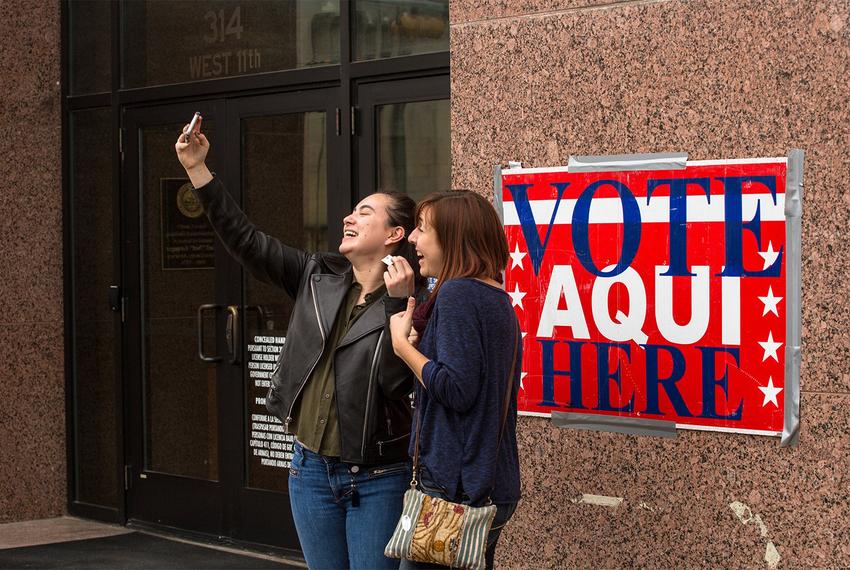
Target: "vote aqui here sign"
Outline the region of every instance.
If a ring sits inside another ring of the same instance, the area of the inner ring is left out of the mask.
[[[520,414],[547,415],[554,411],[584,413],[675,421],[677,426],[780,436],[783,429],[785,384],[786,300],[785,157],[720,161],[690,161],[676,169],[574,172],[565,167],[502,170],[501,179],[504,226],[511,255],[504,282],[522,326],[524,355],[519,404]]]

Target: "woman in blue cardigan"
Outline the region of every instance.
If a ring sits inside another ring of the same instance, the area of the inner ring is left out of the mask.
[[[498,508],[488,539],[486,555],[487,567],[492,568],[496,543],[503,528],[512,515],[521,496],[516,435],[516,399],[521,358],[521,344],[516,317],[509,298],[501,285],[501,276],[510,255],[500,220],[491,204],[482,197],[466,190],[433,194],[419,204],[416,215],[419,224],[409,238],[416,248],[421,275],[437,277],[437,285],[428,302],[414,310],[414,299],[409,299],[407,310],[391,317],[390,324],[394,351],[411,369],[418,379],[415,392],[415,425],[411,431],[410,455],[414,455],[415,431],[419,427],[420,489],[427,494],[477,507],[493,502]],[[502,429],[504,403],[511,382],[507,418]],[[403,560],[401,568],[419,568],[420,564]]]

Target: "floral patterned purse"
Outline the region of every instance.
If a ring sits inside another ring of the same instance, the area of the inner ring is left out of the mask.
[[[405,492],[403,512],[396,529],[385,550],[385,556],[437,564],[457,568],[484,569],[487,538],[497,507],[493,504],[482,507],[472,507],[428,496],[414,487]]]
[[[429,496],[418,489],[419,441],[421,422],[417,420],[417,429],[414,449],[412,487],[405,492],[402,513],[395,530],[385,549],[384,555],[388,557],[442,565],[454,568],[484,569],[486,565],[485,556],[489,532],[497,510],[496,505],[491,504],[481,507],[474,507]],[[517,339],[514,350],[513,362],[508,379],[499,440],[499,448],[510,404],[518,344]]]

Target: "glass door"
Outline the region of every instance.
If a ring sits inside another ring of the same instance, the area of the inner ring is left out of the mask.
[[[234,268],[214,236],[173,149],[176,138],[196,109],[204,115],[204,131],[216,144],[221,137],[224,106],[220,100],[126,111],[124,118],[124,207],[125,241],[123,248],[126,305],[125,396],[127,415],[127,451],[125,479],[127,490],[127,518],[133,520],[218,534],[226,527],[223,464],[222,416],[228,403],[222,398],[223,376],[217,360],[224,347],[216,332],[224,323],[224,307]],[[214,143],[208,163],[215,164],[225,149]],[[210,356],[205,361],[198,356],[200,350]]]
[[[341,238],[343,217],[350,211],[352,200],[349,186],[341,184],[338,174],[341,151],[337,131],[336,90],[318,89],[280,95],[242,98],[228,101],[227,109],[229,161],[227,167],[247,217],[262,231],[291,246],[310,251],[334,251]],[[282,290],[245,274],[241,291],[241,366],[233,371],[234,381],[228,384],[228,398],[241,404],[239,417],[241,440],[231,442],[240,460],[233,462],[239,469],[234,499],[237,519],[234,536],[240,539],[292,548],[299,547],[290,513],[287,482],[293,437],[284,433],[281,421],[266,411],[265,400],[272,370],[285,339],[293,302]]]
[[[287,484],[292,438],[284,433],[280,421],[264,409],[269,378],[286,335],[292,302],[284,292],[244,273],[212,231],[176,157],[173,142],[195,109],[204,115],[203,129],[212,145],[207,162],[258,229],[294,247],[312,251],[334,249],[341,237],[341,221],[352,205],[351,191],[337,180],[339,149],[334,90],[318,89],[297,92],[126,111],[125,185],[127,238],[124,248],[128,305],[125,381],[128,418],[127,518],[290,549],[299,548],[290,513]]]
[[[355,151],[358,167],[358,196],[363,197],[378,190],[406,192],[417,201],[433,191],[449,190],[451,183],[451,148],[449,84],[446,75],[360,84],[356,93],[361,127],[357,133]]]

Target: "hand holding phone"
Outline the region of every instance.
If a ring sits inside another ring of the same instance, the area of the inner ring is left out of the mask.
[[[197,111],[189,124],[184,127],[177,139],[175,146],[177,157],[183,167],[186,171],[193,185],[198,188],[209,182],[213,177],[205,163],[206,158],[209,151],[210,145],[205,135],[200,133],[204,117]]]

